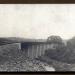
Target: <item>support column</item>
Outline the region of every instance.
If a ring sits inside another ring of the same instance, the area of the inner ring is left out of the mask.
[[[45,51],[46,49],[46,43],[44,47],[45,47]]]
[[[47,44],[47,51],[49,48],[49,44]]]
[[[43,43],[42,45],[42,54],[43,56],[44,48]]]
[[[18,43],[19,47],[20,51],[21,49],[21,43]]]
[[[44,53],[42,54],[45,54],[46,47],[44,43]]]
[[[47,44],[45,44],[45,47],[44,45],[45,48],[45,52],[47,49]]]
[[[48,44],[46,44],[46,51],[48,48]]]
[[[38,56],[40,56],[40,45],[36,46],[38,47]]]
[[[29,46],[28,49],[28,57],[31,58],[31,46]]]
[[[28,52],[27,56],[29,57],[30,47],[29,45],[28,47]]]
[[[49,49],[51,49],[51,44],[49,44]]]
[[[29,57],[32,58],[32,46],[30,46],[29,49]]]
[[[46,51],[48,48],[48,44],[46,44]]]
[[[41,44],[41,55],[43,55],[43,50],[44,52],[43,48],[43,44]]]
[[[39,48],[40,54],[39,56],[41,56],[41,53],[42,47],[40,43],[40,50]]]
[[[33,54],[33,58],[36,58],[36,45],[33,45],[33,52],[32,50]]]
[[[34,45],[32,45],[31,48],[31,54],[32,52],[31,57],[33,60],[34,56],[33,58],[34,54]]]
[[[42,49],[42,55],[44,55],[45,51],[44,44],[42,46],[43,51]]]
[[[48,44],[49,46],[49,50],[50,48],[50,44]]]
[[[39,54],[39,45],[36,45],[36,58],[38,58]]]
[[[36,45],[36,58],[38,58],[38,45]]]

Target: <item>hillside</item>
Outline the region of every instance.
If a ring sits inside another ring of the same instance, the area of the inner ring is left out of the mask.
[[[71,64],[59,61],[52,59],[46,56],[43,56],[39,58],[40,60],[46,63],[47,63],[55,68],[56,71],[75,71],[75,64]]]
[[[45,65],[49,67],[53,67],[52,66],[46,63],[39,60],[33,59],[29,59],[31,58],[25,57],[26,56],[22,53],[24,52],[18,52],[16,56],[15,56],[11,53],[9,53],[13,56],[9,57],[8,54],[0,57],[1,58],[0,61],[1,61],[0,64],[0,71],[6,71],[10,72],[8,71],[12,72],[15,71],[13,72],[20,71],[27,71],[25,72],[30,71],[48,71],[44,68],[44,64]]]

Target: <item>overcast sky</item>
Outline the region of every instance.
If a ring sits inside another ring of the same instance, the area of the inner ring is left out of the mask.
[[[5,5],[0,4],[0,37],[20,37],[31,38],[44,39],[51,35],[58,35],[65,39],[68,39],[74,36],[75,36],[75,4],[11,4],[7,5],[9,4],[3,4]]]

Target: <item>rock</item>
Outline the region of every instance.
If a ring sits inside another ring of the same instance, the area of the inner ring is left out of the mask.
[[[48,71],[55,71],[55,68],[47,66],[44,66],[45,70]]]

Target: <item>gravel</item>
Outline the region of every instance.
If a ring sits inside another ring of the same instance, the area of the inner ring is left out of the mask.
[[[26,57],[21,53],[19,54],[17,54],[16,57],[11,56],[7,59],[9,60],[6,60],[2,63],[0,65],[0,71],[14,72],[21,71],[45,71],[47,70],[43,67],[44,65],[51,66],[46,63],[39,60],[33,59],[29,59],[31,58]]]

